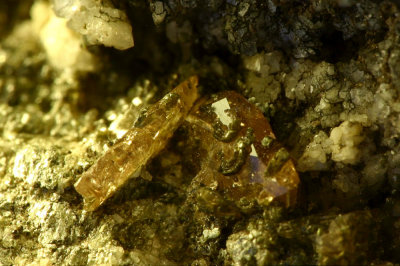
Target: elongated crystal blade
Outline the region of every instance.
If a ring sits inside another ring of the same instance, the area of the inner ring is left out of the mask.
[[[182,123],[198,97],[198,78],[195,75],[179,85],[149,109],[145,115],[120,139],[93,165],[84,173],[75,184],[76,191],[84,197],[84,208],[91,211],[95,210],[107,199],[115,193],[122,185],[145,165],[150,159],[156,155],[163,149],[174,132]]]

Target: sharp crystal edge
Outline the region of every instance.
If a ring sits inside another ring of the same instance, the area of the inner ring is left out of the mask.
[[[240,203],[243,199],[249,202],[256,201],[263,206],[267,206],[273,202],[279,202],[286,207],[291,207],[295,205],[297,197],[297,191],[300,180],[293,162],[288,153],[277,140],[268,121],[257,107],[249,102],[241,95],[233,91],[223,91],[210,98],[204,97],[198,101],[186,120],[186,126],[192,139],[188,140],[187,146],[196,146],[196,152],[202,154],[193,160],[201,162],[201,170],[193,180],[218,192],[231,202]],[[232,122],[228,125],[220,119],[225,116]],[[196,138],[201,138],[198,148]],[[236,122],[240,126],[233,126]],[[232,136],[226,139],[227,134]]]
[[[197,85],[198,85],[198,76],[193,76],[188,79],[179,85],[150,108],[144,116],[120,139],[81,176],[74,186],[76,190],[84,199],[84,209],[90,211],[94,211],[110,197],[130,178],[142,168],[150,159],[156,155],[163,149],[174,132],[181,124],[191,109],[194,103],[199,97]]]

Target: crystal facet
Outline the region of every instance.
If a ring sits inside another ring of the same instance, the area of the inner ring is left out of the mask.
[[[75,184],[75,188],[84,198],[85,209],[92,211],[96,209],[131,177],[141,169],[150,159],[156,155],[163,149],[174,132],[181,124],[198,97],[198,78],[195,75],[179,85],[153,106],[139,118],[134,127],[127,131],[127,133],[120,139],[92,166],[87,170]]]
[[[186,144],[190,146],[197,145],[195,159],[201,162],[200,171],[192,182],[197,182],[218,191],[228,199],[236,203],[243,201],[256,201],[261,205],[267,205],[274,201],[279,201],[287,207],[292,206],[296,201],[299,178],[289,154],[277,141],[267,120],[256,106],[250,103],[241,95],[232,91],[225,91],[207,98],[203,98],[198,101],[186,120],[185,126],[192,137],[191,143]]]

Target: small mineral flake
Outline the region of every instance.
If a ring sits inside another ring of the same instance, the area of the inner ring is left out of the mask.
[[[258,157],[258,155],[253,144],[251,146],[251,151],[250,156],[257,157]]]
[[[211,105],[215,110],[215,112],[218,118],[220,119],[221,123],[227,126],[233,122],[232,118],[229,117],[225,111],[230,109],[230,106],[228,100],[225,98],[224,98],[220,100],[216,102],[215,102]]]
[[[185,124],[190,136],[186,147],[194,147],[195,154],[193,158],[194,164],[200,165],[200,169],[192,182],[204,185],[217,191],[231,202],[235,202],[240,209],[240,202],[244,200],[250,202],[256,201],[261,205],[268,206],[271,202],[278,201],[286,207],[292,206],[296,203],[298,185],[300,181],[293,162],[289,157],[289,153],[278,143],[267,120],[256,106],[247,101],[244,97],[234,91],[226,91],[218,94],[214,97],[200,99],[191,112]],[[232,131],[230,140],[217,138],[214,132],[216,123],[220,123],[221,113],[225,113],[228,102],[230,119],[241,126],[237,128],[233,128],[224,124],[221,130]],[[268,140],[268,145],[265,145],[266,140]]]
[[[149,109],[143,118],[120,139],[93,165],[85,172],[75,184],[75,190],[84,197],[84,209],[91,211],[97,209],[103,202],[111,196],[130,178],[153,157],[163,149],[174,132],[181,124],[191,109],[193,104],[198,99],[198,78],[195,75],[179,85],[158,102]]]

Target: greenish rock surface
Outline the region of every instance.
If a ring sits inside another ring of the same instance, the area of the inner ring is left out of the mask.
[[[395,1],[341,1],[337,0],[309,1],[214,0],[170,1],[53,1],[7,0],[0,4],[0,265],[298,265],[313,264],[336,265],[392,265],[400,263],[400,78],[399,11]],[[144,108],[158,100],[181,81],[193,74],[200,75],[202,94],[208,94],[227,89],[240,92],[261,109],[270,122],[274,133],[296,162],[301,181],[297,205],[289,210],[275,204],[264,209],[251,202],[240,202],[241,206],[248,206],[248,213],[240,212],[210,187],[198,187],[192,192],[190,184],[198,169],[187,161],[190,149],[179,144],[186,133],[178,129],[167,147],[142,170],[141,177],[132,180],[95,212],[84,212],[81,197],[72,186],[84,172],[132,126]],[[123,51],[95,44],[103,44],[123,49],[132,44],[129,36],[117,34],[110,40],[100,38],[115,26],[124,33],[132,27],[135,46]],[[92,9],[82,8],[90,2],[96,2]],[[92,23],[91,27],[84,28],[81,23]]]

